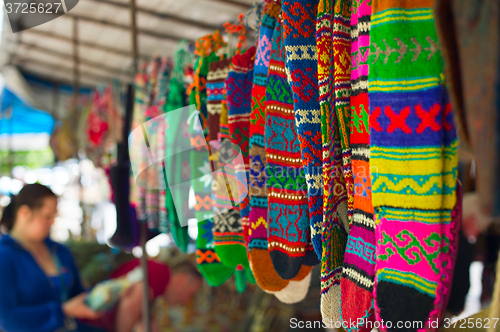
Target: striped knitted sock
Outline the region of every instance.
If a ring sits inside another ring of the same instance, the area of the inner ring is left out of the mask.
[[[286,50],[286,68],[292,88],[294,100],[295,123],[297,130],[308,188],[308,200],[312,242],[318,257],[322,258],[322,248],[321,231],[323,216],[323,179],[322,162],[321,115],[319,103],[317,50],[315,34],[316,28],[316,20],[318,0],[302,0],[292,1],[288,0],[283,2],[282,8],[284,36],[284,42]]]
[[[211,142],[213,163],[220,171],[216,174],[214,197],[213,201],[214,215],[213,231],[215,250],[223,265],[235,267],[241,265],[248,268],[248,262],[245,243],[243,237],[241,220],[239,209],[232,209],[237,197],[231,197],[231,189],[236,187],[235,168],[230,166],[233,158],[233,150],[229,135],[225,82],[230,68],[231,59],[225,59],[210,63],[209,71],[207,77],[207,100],[208,122],[208,137]],[[219,148],[218,154],[214,154],[215,145]],[[218,139],[220,144],[212,144],[217,141]],[[218,161],[213,157],[217,155]]]
[[[344,181],[339,131],[338,118],[335,106],[337,99],[334,93],[339,89],[345,88],[346,63],[339,62],[339,54],[344,54],[345,50],[340,48],[347,44],[339,38],[339,32],[345,33],[347,29],[338,29],[339,22],[334,20],[333,1],[321,0],[318,6],[317,25],[318,71],[318,81],[320,89],[320,100],[322,127],[324,192],[323,209],[322,241],[323,249],[321,276],[321,310],[323,318],[336,321],[340,321],[339,306],[339,286],[346,240],[346,231],[348,227],[348,223],[346,186]],[[340,93],[338,106],[345,107],[345,98]],[[342,1],[337,3],[336,12],[345,9]],[[343,78],[338,74],[343,73]]]
[[[195,211],[195,216],[198,221],[198,236],[196,242],[197,252],[197,261],[199,270],[210,285],[217,286],[221,284],[229,278],[234,272],[234,267],[227,267],[220,263],[220,259],[214,251],[213,236],[212,232],[213,222],[210,216],[213,216],[212,205],[212,181],[204,177],[208,172],[212,170],[211,161],[206,158],[201,158],[199,153],[193,150],[190,154],[190,165],[191,177],[193,179],[193,190],[195,194],[196,203],[194,207]],[[214,34],[203,38],[197,42],[197,46],[196,53],[201,56],[196,62],[194,68],[195,73],[194,78],[194,88],[191,93],[190,98],[190,104],[195,104],[199,115],[202,127],[206,132],[207,126],[207,110],[206,79],[209,69],[210,63],[220,60],[215,52],[220,46],[220,36],[217,30]],[[198,132],[198,136],[191,139],[196,142],[206,142],[205,136]],[[207,44],[202,41],[209,41]],[[208,151],[208,143],[206,147]]]
[[[236,266],[240,265],[245,268],[249,268],[246,246],[244,239],[242,221],[240,213],[239,206],[231,206],[238,201],[238,190],[233,190],[238,188],[235,173],[236,169],[232,163],[234,158],[233,147],[230,138],[228,124],[228,115],[227,104],[224,102],[220,119],[220,138],[221,140],[218,164],[219,171],[217,172],[216,195],[214,204],[222,213],[214,215],[214,225],[213,232],[216,252],[220,258],[222,263],[228,266]]]
[[[438,291],[448,270],[450,249],[451,213],[456,201],[457,142],[452,110],[443,81],[443,63],[438,44],[434,23],[432,1],[404,2],[393,0],[373,0],[370,37],[369,101],[370,105],[370,160],[372,183],[372,197],[375,215],[377,245],[376,249],[375,308],[377,319],[387,321],[407,321],[427,323],[443,300],[442,294]],[[386,326],[382,330],[397,330]]]
[[[269,241],[268,250],[255,251],[260,257],[272,264],[267,270],[278,280],[286,279],[301,280],[311,271],[313,265],[318,263],[317,257],[311,244],[310,231],[307,204],[307,189],[300,154],[300,148],[295,129],[292,93],[286,77],[285,68],[285,52],[284,41],[282,37],[282,21],[278,20],[274,31],[268,76],[268,83],[266,93],[265,151],[266,149],[267,192],[269,204],[268,219],[268,226],[263,237]],[[289,298],[297,294],[277,295],[278,298]],[[292,288],[296,293],[298,287],[296,283]]]
[[[249,225],[248,216],[250,210],[248,192],[249,164],[249,141],[250,123],[251,101],[251,95],[253,80],[254,57],[256,50],[254,45],[242,54],[236,54],[232,60],[232,65],[225,82],[227,93],[228,119],[228,123],[231,141],[241,149],[243,155],[244,165],[245,169],[237,169],[236,174],[237,180],[246,186],[240,190],[242,195],[241,199],[240,208],[245,243],[248,243],[248,229]]]
[[[260,253],[267,252],[268,247],[267,236],[267,212],[268,206],[266,182],[266,164],[264,128],[265,124],[265,104],[266,90],[272,39],[277,16],[279,15],[280,8],[279,4],[270,3],[262,20],[255,60],[252,93],[252,105],[250,119],[250,153],[250,164],[249,183],[250,207],[248,237],[248,251],[252,269],[258,283],[262,283],[264,289],[271,291],[279,291],[287,285],[286,281],[281,280],[274,275],[264,276],[269,270],[269,261]]]
[[[251,47],[245,53],[234,55],[232,63],[232,68],[226,81],[228,96],[229,120],[229,129],[232,142],[240,147],[244,158],[245,169],[236,170],[236,178],[248,182],[249,140],[250,124],[251,98],[253,79],[254,58],[256,51],[255,47]],[[259,256],[259,252],[268,251],[259,247],[253,247],[249,252],[251,267],[255,278],[260,287],[266,291],[271,292],[282,290],[289,282],[278,279],[269,258]],[[247,195],[240,205],[240,209],[242,220],[244,225],[248,225],[249,203],[249,199]],[[266,237],[258,236],[262,243],[262,247],[267,247],[267,233]],[[257,237],[254,231],[254,237]]]
[[[369,105],[368,100],[368,57],[370,41],[370,28],[371,7],[368,1],[353,1],[351,20],[351,53],[352,59],[351,82],[351,105],[352,115],[351,119],[350,142],[352,153],[351,159],[354,178],[354,207],[345,255],[341,280],[341,320],[346,321],[354,321],[356,325],[349,327],[348,331],[369,331],[365,324],[366,320],[373,319],[373,287],[375,272],[375,225],[373,221],[373,206],[371,201],[370,156],[370,130],[368,120]],[[362,318],[361,324],[356,323]]]

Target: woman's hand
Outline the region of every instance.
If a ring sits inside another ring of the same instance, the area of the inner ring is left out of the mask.
[[[63,303],[62,308],[65,316],[74,318],[79,319],[90,319],[90,320],[99,318],[100,314],[96,312],[89,308],[85,302],[86,296],[87,298],[87,293],[82,293],[76,296],[69,300]]]

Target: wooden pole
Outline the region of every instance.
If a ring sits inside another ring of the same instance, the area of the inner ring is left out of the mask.
[[[141,265],[143,272],[143,287],[142,312],[143,328],[144,332],[151,332],[150,321],[150,312],[149,289],[149,276],[146,246],[148,234],[147,222],[143,222],[140,226],[140,245],[142,249]],[[137,23],[136,19],[137,9],[135,0],[130,0],[130,10],[131,32],[131,40],[133,60],[133,76],[134,78],[138,71],[138,39],[137,41],[138,34]]]
[[[75,98],[77,102],[80,96],[80,90],[79,57],[79,50],[78,41],[79,37],[78,24],[78,18],[74,18],[73,21],[73,48],[74,70],[74,86]]]
[[[138,32],[136,18],[136,4],[135,0],[130,0],[130,6],[131,28],[131,33],[132,41],[131,39],[133,61],[134,75],[138,72],[138,41],[137,34]]]

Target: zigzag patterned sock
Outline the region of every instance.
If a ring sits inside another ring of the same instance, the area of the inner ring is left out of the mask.
[[[338,63],[340,51],[340,46],[344,46],[346,42],[339,39],[339,31],[345,34],[347,29],[338,29],[339,22],[334,20],[333,2],[329,0],[321,0],[318,7],[316,38],[318,51],[318,80],[320,91],[320,100],[322,128],[324,197],[323,204],[322,242],[323,250],[321,276],[321,310],[323,319],[340,321],[339,304],[339,286],[346,240],[346,230],[348,226],[346,187],[342,171],[343,167],[339,131],[337,122],[336,100],[334,92],[338,89],[345,89],[345,65]],[[340,100],[343,96],[339,93],[339,107],[345,107],[345,100]],[[338,2],[337,6],[340,10],[344,9],[342,2]],[[339,73],[343,73],[344,77],[340,77]],[[338,88],[335,83],[339,83]]]
[[[210,286],[217,287],[221,285],[232,276],[235,270],[234,267],[228,267],[223,265],[214,250],[212,230],[213,222],[209,219],[208,219],[198,223],[198,235],[196,241],[196,256],[197,266],[204,278]]]
[[[322,258],[322,246],[321,231],[323,216],[323,186],[321,120],[321,114],[319,102],[318,77],[318,63],[315,33],[316,29],[316,20],[318,0],[302,0],[292,1],[288,0],[283,2],[282,8],[284,36],[284,42],[286,50],[286,68],[292,88],[294,100],[295,123],[300,144],[302,159],[304,166],[308,190],[308,198],[311,229],[311,236],[314,248],[319,258]]]
[[[257,251],[252,255],[259,255],[260,259],[266,261],[266,274],[281,284],[283,279],[302,280],[311,270],[313,265],[318,263],[317,257],[311,244],[307,202],[307,190],[304,173],[300,156],[300,148],[295,129],[292,92],[287,80],[285,70],[285,52],[284,41],[282,37],[282,21],[278,20],[274,31],[268,76],[268,83],[266,93],[265,149],[266,153],[267,191],[269,205],[268,218],[268,226],[262,236],[262,240],[268,244],[268,250],[264,249]],[[295,298],[299,293],[293,294],[277,294],[276,297],[290,301]],[[295,282],[289,293],[295,293],[299,287]]]
[[[351,108],[352,112],[350,136],[350,145],[352,153],[351,161],[354,178],[354,197],[353,216],[350,227],[341,280],[341,320],[357,322],[361,318],[363,323],[350,326],[347,331],[367,331],[371,329],[366,327],[365,322],[374,318],[373,311],[373,288],[375,273],[375,225],[373,221],[373,206],[371,200],[370,160],[370,130],[368,120],[369,109],[368,94],[368,59],[370,40],[370,27],[371,7],[368,0],[353,1],[351,20],[351,53],[352,59],[351,82]]]
[[[262,257],[262,251],[267,251],[268,246],[267,239],[267,212],[268,206],[266,180],[265,129],[265,103],[268,70],[271,51],[271,45],[276,19],[280,11],[280,4],[270,3],[262,20],[255,59],[252,95],[252,106],[250,118],[250,170],[249,183],[250,207],[248,235],[248,252],[252,270],[258,283],[262,283],[264,289],[271,291],[279,291],[287,285],[286,281],[273,278],[275,275],[264,276],[269,270],[269,261]]]
[[[407,321],[427,323],[429,318],[434,317],[444,298],[439,290],[448,271],[452,223],[451,213],[456,201],[457,141],[452,109],[448,99],[443,80],[443,62],[439,49],[434,23],[432,1],[414,2],[404,2],[392,0],[373,0],[370,37],[369,101],[370,105],[370,160],[372,183],[372,197],[375,215],[377,246],[376,250],[375,309],[377,319],[387,321]],[[397,330],[386,326],[382,330]]]

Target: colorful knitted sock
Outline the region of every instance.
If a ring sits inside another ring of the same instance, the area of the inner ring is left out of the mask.
[[[309,220],[307,202],[307,190],[304,173],[300,156],[300,149],[295,128],[293,106],[292,92],[287,80],[285,70],[285,52],[284,41],[282,37],[282,22],[278,19],[273,35],[272,48],[269,67],[265,107],[265,142],[267,181],[267,194],[269,202],[269,210],[267,215],[268,225],[262,235],[261,239],[269,249],[255,250],[251,253],[272,266],[267,266],[265,270],[267,276],[282,285],[283,279],[302,280],[318,261],[311,243]]]
[[[225,59],[209,63],[209,70],[207,76],[207,102],[208,124],[208,141],[217,141],[219,132],[220,115],[222,110],[222,104],[226,97],[225,84],[231,62],[231,59]]]
[[[200,157],[200,155],[192,152],[190,166],[192,179],[193,189],[196,194],[195,216],[198,221],[198,236],[196,242],[196,251],[198,268],[204,277],[211,286],[216,287],[220,285],[233,275],[235,266],[229,267],[222,264],[220,259],[214,249],[213,235],[212,231],[213,225],[213,214],[211,200],[211,181],[206,181],[207,170],[211,170],[208,154],[206,159]],[[194,139],[205,141],[205,137],[200,135]],[[192,95],[196,93],[196,91],[192,91]],[[203,200],[202,196],[208,198]]]
[[[183,252],[187,252],[187,247],[190,238],[188,234],[187,227],[182,227],[181,224],[186,222],[186,212],[188,207],[186,203],[183,199],[184,195],[174,188],[172,192],[169,188],[166,192],[165,203],[172,236],[176,244]],[[181,183],[190,179],[190,163],[189,154],[185,153],[183,154],[178,154],[165,158],[165,174],[165,185],[168,187],[169,178],[176,183]],[[176,110],[185,106],[186,89],[182,83],[175,77],[170,80],[169,92],[165,109],[166,113]],[[170,130],[166,130],[166,144],[169,149],[177,145],[177,140],[186,138],[178,135],[179,132],[188,132],[188,124],[182,123],[180,117],[171,117],[169,125]],[[182,128],[179,130],[173,130],[170,128]],[[176,207],[184,207],[176,209]]]
[[[442,300],[438,303],[435,302],[435,306],[430,318],[431,321],[441,320],[446,309],[450,297],[453,280],[454,271],[458,253],[460,228],[462,221],[462,197],[463,193],[460,181],[457,181],[456,193],[457,201],[451,215],[452,217],[452,223],[451,227],[446,227],[445,231],[450,240],[449,255],[446,256],[446,265],[443,272],[443,281],[438,286],[436,292]],[[428,328],[428,331],[436,331],[436,328]]]
[[[213,287],[217,287],[221,285],[232,276],[234,272],[234,268],[224,266],[215,252],[214,248],[212,230],[213,222],[209,219],[208,219],[198,223],[198,235],[196,241],[196,259],[198,268],[209,285]]]
[[[342,153],[348,149],[341,149],[348,146],[348,141],[341,132],[345,133],[344,108],[349,105],[348,97],[350,92],[347,74],[349,73],[349,62],[339,61],[345,58],[346,48],[350,46],[344,35],[350,30],[345,27],[347,1],[338,1],[335,7],[335,15],[332,1],[323,0],[318,4],[317,27],[318,69],[318,81],[320,89],[320,100],[322,128],[324,197],[323,205],[322,242],[323,250],[321,270],[321,307],[322,317],[335,322],[340,321],[339,287],[346,240],[346,231],[348,227],[347,199],[346,186],[343,173]]]
[[[240,209],[245,243],[248,243],[248,227],[249,223],[248,218],[250,210],[248,192],[249,166],[249,137],[250,127],[251,95],[253,78],[254,58],[256,50],[254,45],[242,54],[236,54],[232,60],[232,65],[225,83],[227,91],[228,119],[228,123],[231,141],[241,149],[243,156],[245,169],[236,169],[236,176],[238,181],[245,184],[245,188],[241,190],[241,197]]]
[[[233,206],[237,201],[239,195],[238,190],[232,190],[238,188],[236,178],[235,170],[234,150],[230,138],[228,124],[228,115],[227,104],[223,103],[220,118],[220,139],[221,139],[218,164],[219,171],[217,173],[216,192],[214,206],[220,209],[220,214],[214,214],[214,226],[213,230],[215,249],[220,258],[222,263],[228,266],[236,266],[240,265],[245,268],[249,268],[246,246],[244,239],[242,222],[239,205]]]
[[[368,1],[353,1],[351,20],[351,54],[352,58],[351,81],[351,108],[352,112],[350,136],[350,145],[352,152],[351,160],[354,178],[354,209],[349,232],[343,265],[341,281],[341,320],[356,322],[356,324],[349,327],[347,331],[369,331],[370,327],[365,325],[366,321],[374,319],[373,310],[373,288],[375,273],[375,225],[373,221],[373,207],[371,199],[370,159],[370,131],[368,119],[369,106],[368,99],[368,59],[370,40],[370,27],[371,7]]]
[[[267,79],[271,46],[276,19],[279,14],[280,8],[279,4],[270,3],[261,23],[257,48],[255,57],[250,122],[250,138],[249,142],[250,150],[249,154],[250,158],[249,186],[250,204],[249,224],[247,241],[248,247],[248,253],[254,275],[259,283],[263,283],[263,290],[278,291],[288,284],[278,278],[263,279],[263,274],[268,273],[269,267],[262,264],[270,264],[260,253],[268,249],[267,236],[267,211],[268,207],[266,181],[266,162],[264,133],[265,129],[265,106]]]
[[[311,236],[314,248],[319,258],[322,258],[322,248],[321,231],[323,216],[323,187],[321,121],[321,113],[319,104],[317,48],[315,35],[316,27],[316,20],[318,0],[304,0],[292,1],[283,1],[282,8],[284,35],[284,42],[286,50],[286,68],[292,88],[294,100],[295,123],[300,144],[302,159],[304,166],[308,190],[308,198],[311,229]]]
[[[220,263],[220,259],[214,251],[213,236],[212,232],[213,222],[211,216],[213,216],[211,194],[212,196],[212,182],[211,177],[204,177],[208,171],[212,171],[211,162],[208,158],[202,158],[196,151],[192,151],[190,155],[190,163],[191,177],[193,179],[193,190],[195,194],[196,202],[194,207],[195,211],[195,216],[198,221],[197,256],[198,268],[204,277],[210,285],[217,286],[221,284],[231,276],[234,271],[234,267],[227,267]],[[207,36],[197,41],[197,48],[195,51],[200,57],[195,64],[194,88],[191,93],[190,98],[190,102],[196,105],[197,114],[199,114],[202,128],[206,131],[208,126],[207,122],[206,93],[206,77],[208,73],[210,63],[220,60],[215,53],[221,46],[222,42],[218,30],[212,35]],[[206,137],[201,132],[197,136],[192,138],[194,142],[206,142]],[[206,144],[207,151],[208,153],[208,144]]]
[[[450,246],[451,212],[456,203],[457,141],[452,109],[448,99],[443,80],[443,63],[434,26],[432,2],[404,2],[392,0],[373,0],[370,36],[369,79],[370,127],[370,161],[372,184],[372,197],[375,214],[376,244],[375,312],[378,320],[422,322],[425,326],[443,300],[443,296],[438,290],[449,265]],[[393,327],[384,326],[381,330],[397,330]]]
[[[228,131],[228,113],[226,99],[225,81],[228,75],[231,59],[225,59],[210,63],[207,81],[208,136],[212,149],[212,162],[220,171],[216,173],[215,184],[213,192],[213,200],[214,218],[213,230],[215,250],[224,265],[235,267],[241,264],[248,268],[248,261],[242,231],[241,218],[238,209],[232,209],[236,197],[232,200],[230,188],[235,188],[235,183],[231,185],[226,181],[235,181],[234,167],[230,167],[233,155],[233,150]],[[219,149],[218,153],[214,153],[215,148]]]

